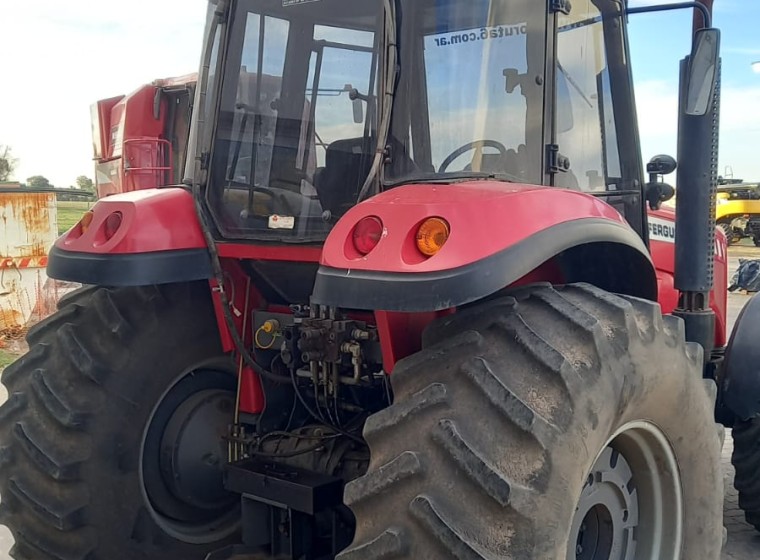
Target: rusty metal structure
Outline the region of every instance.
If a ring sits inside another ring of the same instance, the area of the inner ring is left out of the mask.
[[[53,312],[58,298],[56,283],[48,279],[45,269],[49,252],[57,236],[57,220],[56,197],[53,192],[43,192],[25,188],[0,188],[0,338],[16,338],[23,335],[28,324],[36,318],[45,316]]]

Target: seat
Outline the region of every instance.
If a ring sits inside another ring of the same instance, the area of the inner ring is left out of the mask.
[[[323,209],[329,211],[335,216],[339,216],[356,203],[360,190],[369,172],[372,161],[371,155],[366,150],[367,142],[365,138],[351,138],[333,141],[326,149],[325,166],[317,169],[314,178],[314,185]]]

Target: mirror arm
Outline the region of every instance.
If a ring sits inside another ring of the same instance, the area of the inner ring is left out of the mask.
[[[625,13],[628,15],[642,13],[648,13],[673,10],[693,8],[701,11],[704,19],[704,27],[708,28],[712,26],[712,19],[710,11],[708,9],[703,3],[695,1],[688,2],[682,2],[664,5],[646,6],[631,8],[626,9]]]

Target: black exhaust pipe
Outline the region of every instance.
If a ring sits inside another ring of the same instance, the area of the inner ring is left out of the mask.
[[[677,193],[676,214],[675,286],[679,291],[679,305],[674,313],[685,321],[687,340],[701,344],[705,351],[705,360],[709,359],[714,346],[715,328],[715,316],[710,307],[709,295],[714,283],[715,213],[717,186],[720,100],[719,89],[719,32],[714,29],[699,29],[695,30],[693,53],[681,62],[681,78],[679,106]],[[703,21],[702,13],[695,15],[695,26]],[[710,0],[708,8],[713,7]]]

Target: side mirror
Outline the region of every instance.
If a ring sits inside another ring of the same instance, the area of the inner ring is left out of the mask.
[[[712,28],[699,30],[694,39],[694,43],[687,77],[688,81],[685,106],[684,110],[687,115],[702,116],[706,114],[712,105],[717,76],[720,38],[719,30]]]
[[[646,168],[650,176],[650,181],[654,180],[651,175],[667,175],[673,173],[677,167],[677,161],[672,157],[668,155],[656,155],[651,159]]]
[[[503,74],[505,78],[505,89],[507,93],[513,93],[516,88],[521,84],[520,75],[518,70],[514,68],[507,68],[503,70]]]
[[[352,102],[353,114],[353,120],[355,124],[362,124],[364,121],[364,115],[362,102],[358,99],[356,99]]]
[[[349,98],[352,102],[353,116],[353,120],[355,124],[362,124],[364,121],[364,113],[362,103],[362,101],[368,101],[368,96],[365,96],[359,93],[359,91],[350,84],[346,84],[344,87],[344,91],[348,92]]]
[[[645,189],[645,195],[651,210],[657,210],[661,207],[662,203],[673,198],[675,194],[675,189],[670,185],[658,180],[659,175],[666,175],[674,172],[677,167],[677,161],[669,155],[657,155],[651,159],[646,168],[649,175],[649,179]]]

